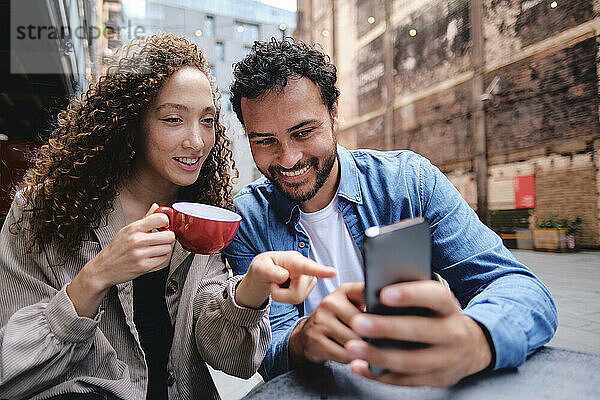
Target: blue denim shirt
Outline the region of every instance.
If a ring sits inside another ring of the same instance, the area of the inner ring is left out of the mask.
[[[410,151],[398,151],[348,150],[338,145],[338,156],[341,173],[338,191],[338,207],[351,234],[361,252],[364,230],[372,226],[385,225],[404,219],[421,216],[430,222],[432,237],[432,269],[446,279],[466,314],[484,326],[490,334],[495,353],[495,369],[521,365],[528,355],[550,340],[557,328],[557,311],[547,288],[503,246],[501,238],[484,225],[448,179],[426,159]],[[237,236],[224,252],[235,273],[244,274],[253,257],[262,252],[276,250],[296,250],[308,257],[310,240],[299,224],[299,206],[288,200],[267,179],[262,178],[241,190],[235,198],[236,211],[243,217]],[[270,314],[272,342],[260,371],[267,380],[292,368],[288,359],[288,341],[290,334],[303,312],[303,306],[272,302]]]

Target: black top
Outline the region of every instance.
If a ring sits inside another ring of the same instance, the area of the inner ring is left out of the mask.
[[[173,329],[165,300],[165,289],[168,272],[168,267],[163,269],[140,276],[133,281],[134,321],[140,337],[141,346],[144,351],[148,368],[148,389],[146,398],[150,400],[167,399],[167,362],[172,340]]]

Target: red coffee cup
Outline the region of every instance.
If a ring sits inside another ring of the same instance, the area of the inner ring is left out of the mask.
[[[234,212],[218,207],[204,204],[188,202],[178,202],[169,207],[163,206],[158,208],[154,213],[163,213],[167,215],[170,223],[168,229],[174,232],[177,239],[184,249],[194,253],[207,255],[217,253],[228,245],[233,239],[239,227],[241,216]]]

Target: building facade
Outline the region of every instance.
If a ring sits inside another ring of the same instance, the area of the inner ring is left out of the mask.
[[[296,22],[296,13],[249,0],[209,0],[205,1],[183,0],[132,0],[124,2],[125,25],[143,29],[145,34],[164,32],[184,36],[199,46],[205,53],[211,65],[211,69],[221,93],[221,104],[227,133],[232,141],[232,148],[239,173],[239,177],[234,187],[236,192],[244,186],[261,176],[253,161],[246,135],[231,107],[229,88],[232,81],[232,64],[242,59],[250,50],[254,41],[289,35],[293,32]]]
[[[102,35],[94,21],[107,21],[109,9],[119,9],[119,0],[92,0],[70,1],[64,0],[48,2],[33,0],[11,0],[0,5],[0,12],[6,19],[3,31],[6,35],[0,43],[1,62],[0,69],[0,222],[3,220],[12,200],[12,190],[20,181],[24,173],[31,165],[31,156],[48,137],[59,112],[65,109],[71,97],[78,95],[97,79],[101,71],[100,59],[102,54]]]
[[[536,222],[552,215],[572,220],[579,216],[584,221],[575,239],[580,247],[600,248],[600,142],[598,61],[599,57],[600,0],[331,0],[325,1],[299,0],[296,36],[308,41],[320,43],[338,66],[341,93],[339,142],[351,148],[409,149],[424,155],[442,169],[484,221],[500,232],[534,227]]]

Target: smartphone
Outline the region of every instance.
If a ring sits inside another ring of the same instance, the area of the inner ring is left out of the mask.
[[[391,225],[371,227],[366,230],[363,244],[364,252],[365,291],[366,312],[384,315],[409,315],[432,316],[432,311],[426,308],[414,307],[398,308],[385,306],[380,302],[379,297],[382,288],[392,284],[409,281],[432,279],[431,260],[431,241],[430,226],[424,218],[419,217],[400,221]],[[369,339],[367,341],[379,347],[390,348],[412,349],[425,347],[426,344],[388,339]],[[371,374],[380,375],[386,372],[381,368],[370,365]]]

